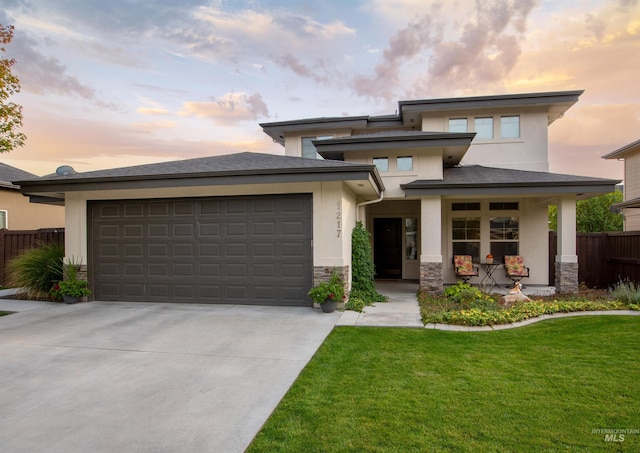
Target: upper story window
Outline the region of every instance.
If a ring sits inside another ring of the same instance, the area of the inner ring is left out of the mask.
[[[493,139],[494,136],[493,131],[493,117],[476,117],[474,121],[475,130],[477,139]]]
[[[316,159],[324,159],[317,153],[315,145],[313,145],[312,141],[317,140],[321,140],[333,138],[332,136],[315,136],[313,137],[302,137],[302,157]]]
[[[373,164],[377,167],[378,171],[383,172],[388,172],[389,170],[389,161],[387,157],[376,157],[378,158],[373,158]]]
[[[500,121],[501,127],[501,138],[520,138],[520,116],[502,116]]]
[[[7,211],[5,210],[0,210],[0,229],[6,229],[7,227]]]
[[[400,171],[412,171],[413,169],[413,160],[411,156],[405,156],[403,157],[398,157],[397,160],[397,170]]]
[[[449,132],[467,132],[468,130],[467,118],[450,118],[449,121]]]

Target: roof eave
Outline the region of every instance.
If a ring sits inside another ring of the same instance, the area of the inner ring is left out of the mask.
[[[378,190],[385,190],[381,178],[374,165],[350,165],[343,167],[325,167],[261,170],[234,171],[194,174],[171,174],[127,176],[115,176],[96,178],[51,179],[26,181],[22,182],[21,191],[24,195],[37,195],[43,193],[58,193],[91,190],[140,189],[171,187],[190,187],[208,185],[228,185],[270,183],[278,183],[349,180],[367,180],[371,174],[378,185]]]
[[[590,193],[608,193],[615,190],[616,182],[602,182],[591,184],[587,183],[575,184],[546,183],[532,184],[439,184],[423,185],[408,183],[401,186],[407,196],[446,195],[479,195],[536,194],[569,193],[583,194]]]
[[[618,149],[607,154],[601,157],[604,159],[617,159],[625,157],[625,155],[631,152],[638,151],[640,150],[640,139],[639,139]]]

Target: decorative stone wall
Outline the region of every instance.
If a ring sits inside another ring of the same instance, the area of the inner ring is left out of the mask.
[[[420,263],[420,287],[421,289],[433,294],[440,294],[444,291],[443,274],[443,263],[428,262],[428,263]]]
[[[578,263],[556,262],[555,265],[555,281],[556,293],[577,293],[579,288],[578,275]]]

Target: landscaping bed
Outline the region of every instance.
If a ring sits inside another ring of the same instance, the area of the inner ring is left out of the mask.
[[[422,319],[425,324],[449,324],[469,326],[487,326],[514,323],[548,314],[590,311],[629,310],[640,311],[640,286],[627,282],[622,282],[610,290],[600,290],[581,288],[577,295],[531,296],[532,300],[517,303],[507,308],[499,303],[501,295],[487,294],[468,284],[461,282],[446,289],[443,295],[432,295],[423,291],[418,293]]]

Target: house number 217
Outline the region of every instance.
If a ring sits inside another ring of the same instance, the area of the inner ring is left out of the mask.
[[[336,221],[337,227],[336,232],[337,230],[337,237],[339,238],[341,237],[342,225],[342,221],[341,223],[342,218],[341,205],[341,201],[337,201],[336,217]]]

